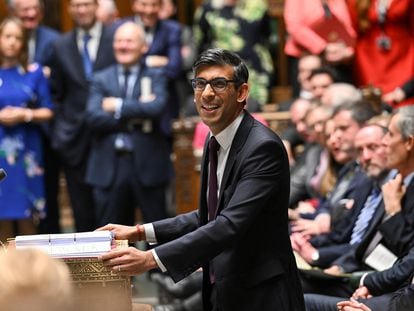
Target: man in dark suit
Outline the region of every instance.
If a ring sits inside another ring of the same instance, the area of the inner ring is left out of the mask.
[[[97,0],[70,0],[68,9],[76,25],[75,29],[67,33],[54,43],[52,52],[51,75],[51,84],[56,106],[54,126],[52,136],[53,146],[58,152],[65,174],[77,231],[88,231],[94,229],[95,221],[91,187],[85,183],[85,170],[90,144],[90,130],[86,128],[85,114],[90,82],[93,72],[114,63],[112,44],[113,33],[105,26],[98,22],[95,15],[97,7]]]
[[[89,127],[94,134],[88,164],[86,179],[94,188],[94,197],[97,213],[97,222],[100,227],[111,222],[133,225],[135,207],[139,205],[146,223],[166,218],[165,188],[168,182],[169,150],[168,145],[160,130],[160,117],[167,102],[166,80],[163,69],[145,67],[140,61],[147,48],[142,27],[132,22],[126,22],[115,31],[113,48],[117,64],[95,73],[89,97],[86,118]],[[146,83],[152,85],[147,88]]]
[[[386,167],[396,169],[398,173],[395,179],[390,180],[382,186],[383,197],[385,212],[382,221],[373,232],[369,233],[355,250],[339,258],[327,272],[334,274],[340,271],[349,272],[370,268],[376,262],[371,260],[368,266],[366,259],[376,249],[378,261],[383,264],[389,254],[376,248],[379,243],[397,258],[401,258],[394,263],[389,262],[391,272],[385,272],[378,277],[374,274],[362,279],[361,285],[373,287],[373,293],[385,292],[395,288],[395,284],[402,284],[408,277],[407,268],[412,269],[412,263],[405,264],[405,269],[400,269],[402,263],[413,260],[414,216],[414,112],[414,106],[408,106],[399,109],[392,118],[388,128],[388,132],[382,140],[386,150],[387,160]],[[322,305],[332,305],[332,300],[329,296],[326,301],[320,296],[315,299],[310,295],[306,295],[306,303],[309,310],[324,310],[319,308]],[[352,288],[349,284],[330,284],[329,287],[323,288],[316,292],[334,296],[339,287],[347,287],[349,292]],[[338,295],[344,297],[348,295]],[[378,286],[375,284],[383,284]]]
[[[289,240],[287,224],[287,213],[289,194],[289,166],[286,152],[280,139],[277,135],[254,119],[244,108],[248,94],[248,69],[237,54],[222,49],[210,49],[201,54],[193,66],[195,78],[192,82],[197,110],[204,123],[209,126],[212,136],[205,148],[202,162],[201,191],[199,210],[150,224],[134,226],[106,225],[99,230],[111,230],[117,238],[133,240],[144,240],[161,244],[151,250],[143,252],[131,247],[121,251],[112,251],[102,256],[103,263],[114,272],[126,275],[139,274],[157,267],[166,272],[177,282],[203,266],[203,286],[204,310],[304,310],[301,287]]]
[[[132,20],[142,26],[145,31],[145,36],[148,46],[148,50],[144,56],[145,64],[149,67],[163,67],[168,80],[168,90],[169,96],[166,108],[161,121],[161,127],[162,131],[167,138],[171,139],[171,120],[178,117],[180,105],[175,87],[174,80],[178,78],[182,72],[181,41],[181,26],[176,21],[170,20],[160,20],[159,13],[161,9],[162,0],[131,0],[131,9],[135,15],[126,20]]]
[[[47,66],[50,60],[52,43],[59,37],[59,32],[49,27],[40,24],[43,17],[44,4],[42,0],[10,0],[8,3],[10,13],[18,18],[22,21],[24,27],[28,32],[28,50],[29,62],[35,62]]]
[[[43,70],[46,76],[50,76],[50,61],[52,46],[53,42],[58,39],[60,35],[56,30],[41,24],[44,11],[44,4],[42,0],[10,0],[8,3],[9,13],[20,19],[28,35],[28,57],[30,63],[37,63],[43,66]],[[47,211],[46,218],[41,220],[38,228],[40,233],[60,233],[58,191],[59,166],[57,156],[51,147],[50,136],[50,128],[45,124],[41,126],[46,130],[42,132],[45,166],[45,177],[46,205]]]
[[[293,248],[311,265],[325,268],[330,266],[334,260],[357,246],[365,235],[377,225],[381,219],[384,213],[381,197],[380,187],[387,179],[388,171],[385,166],[385,149],[381,142],[386,130],[382,127],[377,125],[368,125],[360,129],[355,136],[355,147],[358,152],[357,161],[367,176],[358,183],[353,194],[349,199],[348,206],[350,210],[350,214],[343,218],[329,233],[315,236],[308,241],[297,243],[298,247]],[[293,243],[295,238],[291,237]],[[367,219],[360,219],[363,217]]]

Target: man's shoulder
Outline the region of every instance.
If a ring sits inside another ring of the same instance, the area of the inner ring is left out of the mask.
[[[52,39],[56,39],[60,37],[61,33],[54,29],[50,27],[43,25],[42,25],[37,28],[37,34],[41,36],[48,37]]]

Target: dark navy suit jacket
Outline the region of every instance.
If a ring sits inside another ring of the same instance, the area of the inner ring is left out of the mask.
[[[86,121],[93,134],[92,145],[88,162],[86,181],[93,186],[104,187],[110,186],[115,175],[116,154],[115,141],[117,134],[124,132],[129,134],[133,145],[133,161],[134,171],[130,173],[135,175],[144,186],[157,186],[165,184],[168,180],[169,150],[166,140],[160,133],[159,120],[167,103],[166,82],[164,71],[160,69],[142,67],[139,71],[138,79],[134,87],[132,97],[124,100],[120,117],[116,118],[113,113],[105,112],[101,107],[103,97],[121,97],[121,89],[118,83],[118,65],[113,65],[95,74],[92,85],[87,108]],[[155,99],[149,102],[143,102],[139,99],[141,94],[140,81],[141,77],[149,77],[152,81],[152,89]],[[143,120],[150,121],[152,125],[150,132],[143,131],[141,124]]]
[[[56,108],[53,127],[52,145],[58,152],[66,165],[74,167],[79,165],[85,162],[90,143],[90,133],[85,124],[85,113],[89,90],[90,83],[87,79],[83,69],[82,58],[76,40],[76,29],[65,34],[53,44],[51,63],[51,75],[50,80]],[[96,71],[115,63],[112,46],[113,36],[113,30],[103,26],[96,59],[93,65],[93,70]]]
[[[57,40],[60,36],[60,33],[53,29],[49,27],[41,25],[36,30],[36,38],[35,47],[34,62],[44,65],[49,65],[52,53],[52,48],[53,42]]]
[[[211,266],[214,271],[218,310],[237,310],[241,311],[262,310],[304,310],[303,296],[296,266],[292,252],[288,231],[287,213],[289,196],[289,167],[286,153],[283,144],[276,134],[258,122],[246,112],[231,145],[220,188],[218,208],[215,220],[208,222],[206,197],[208,160],[205,153],[202,161],[201,192],[199,210],[153,223],[157,240],[161,245],[154,248],[165,267],[175,281],[179,281],[202,266],[204,275],[203,281],[204,310],[210,310],[209,301],[211,287],[208,275]]]

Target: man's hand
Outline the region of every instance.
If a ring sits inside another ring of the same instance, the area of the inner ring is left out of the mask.
[[[141,274],[158,267],[151,251],[142,251],[132,247],[126,248],[113,250],[99,257],[98,259],[103,261],[104,266],[108,269],[120,275],[132,276]]]
[[[341,267],[338,266],[338,265],[334,265],[330,267],[325,269],[324,270],[325,273],[333,275],[339,275],[343,272]]]
[[[346,301],[342,301],[338,303],[337,302],[337,306],[338,310],[345,311],[371,311],[371,309],[364,304],[357,301],[351,299],[351,300]]]
[[[353,299],[367,299],[372,297],[372,296],[369,291],[369,289],[365,286],[360,286],[360,287],[356,289],[352,296]]]
[[[168,57],[164,56],[156,55],[146,56],[146,63],[148,67],[163,67],[167,65],[169,60],[168,61]]]
[[[107,112],[115,112],[116,106],[117,98],[113,97],[104,97],[102,101],[102,109]]]
[[[321,232],[319,225],[315,220],[301,219],[299,219],[295,221],[292,221],[292,232],[299,232],[306,236],[307,235],[313,235],[320,234]]]
[[[115,234],[115,239],[122,240],[127,240],[130,242],[135,242],[139,240],[140,235],[136,226],[129,226],[114,224],[108,224],[104,226],[97,229],[95,230],[98,231],[110,231]],[[140,236],[143,237],[143,235]]]
[[[388,215],[392,216],[401,211],[401,200],[404,195],[406,191],[406,187],[403,183],[403,178],[401,174],[397,174],[395,178],[385,183],[382,187],[382,191],[385,210]]]

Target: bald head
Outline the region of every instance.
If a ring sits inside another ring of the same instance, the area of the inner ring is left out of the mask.
[[[128,67],[137,64],[147,49],[145,41],[143,29],[138,24],[131,22],[126,22],[119,27],[116,31],[114,37],[113,45],[115,57],[118,63],[124,66]]]

